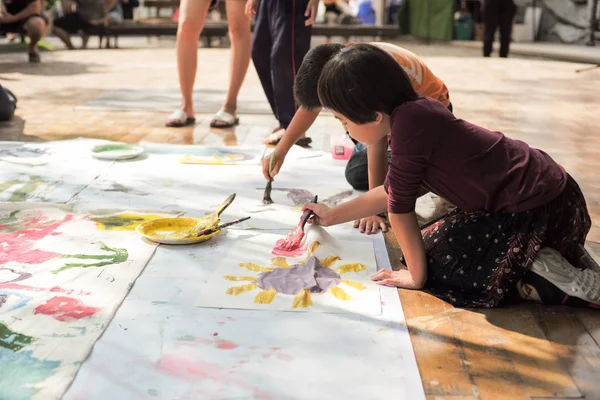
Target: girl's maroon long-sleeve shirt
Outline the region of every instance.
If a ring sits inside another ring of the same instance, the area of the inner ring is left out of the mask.
[[[414,211],[418,190],[421,185],[465,211],[486,210],[492,212],[523,212],[540,206],[556,198],[563,190],[567,181],[565,169],[543,151],[530,147],[524,142],[508,138],[499,132],[494,132],[457,118],[443,105],[434,99],[420,98],[418,100],[406,103],[396,108],[391,115],[391,133],[389,139],[392,155],[391,162],[384,186],[388,194],[388,212],[400,214]]]

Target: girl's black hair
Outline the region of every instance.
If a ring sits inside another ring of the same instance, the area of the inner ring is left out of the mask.
[[[343,49],[330,60],[325,66],[318,82],[318,92],[320,101],[323,106],[343,115],[356,124],[363,124],[375,121],[378,112],[390,115],[395,108],[407,102],[415,100],[419,97],[414,89],[410,80],[403,69],[390,54],[373,45],[365,44],[356,44]]]

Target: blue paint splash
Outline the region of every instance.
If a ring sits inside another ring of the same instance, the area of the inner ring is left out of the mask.
[[[39,390],[32,386],[43,381],[52,376],[60,365],[59,361],[42,360],[32,357],[32,351],[24,351],[14,352],[8,349],[0,347],[0,364],[2,367],[2,372],[0,375],[0,399],[22,400],[28,400]]]
[[[0,295],[6,295],[6,301],[4,304],[0,304],[0,308],[8,307],[8,300],[12,300],[10,296],[15,296],[19,299],[17,303],[11,306],[11,308],[1,310],[4,312],[7,312],[22,308],[26,306],[32,299],[32,297],[27,296],[20,293],[16,291],[12,291],[0,289]]]

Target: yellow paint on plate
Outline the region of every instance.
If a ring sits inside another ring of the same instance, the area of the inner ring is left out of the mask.
[[[151,221],[164,218],[164,216],[149,214],[144,214],[124,213],[122,214],[112,215],[104,217],[93,217],[91,218],[95,223],[98,229],[109,231],[134,231],[141,224]]]
[[[264,290],[258,293],[255,298],[254,302],[258,304],[271,304],[276,294],[277,293],[275,289],[267,289],[269,290]]]
[[[231,287],[227,289],[226,293],[230,295],[234,295],[235,296],[255,289],[259,287],[257,283],[253,283],[244,285],[241,286]]]
[[[343,265],[335,269],[336,273],[343,274],[351,272],[360,272],[366,270],[367,267],[365,265],[356,263],[358,264],[349,264]]]
[[[200,243],[208,240],[222,231],[219,230],[211,234],[202,236],[190,235],[191,230],[200,222],[207,222],[202,218],[161,218],[138,225],[137,231],[140,235],[152,241],[167,244],[187,244]],[[200,229],[205,229],[217,225],[219,220],[208,221],[213,224],[208,226],[203,225]]]

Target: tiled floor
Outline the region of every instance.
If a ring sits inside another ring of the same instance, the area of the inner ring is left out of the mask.
[[[426,392],[433,399],[490,399],[565,398],[586,395],[588,399],[600,399],[597,379],[600,375],[600,312],[526,305],[498,310],[458,310],[424,293],[401,290],[401,296]],[[129,88],[178,87],[172,40],[121,40],[123,49],[44,53],[42,65],[28,65],[22,53],[0,54],[0,82],[15,92],[19,98],[17,117],[9,123],[0,123],[0,140],[49,140],[80,136],[104,138],[129,142],[150,141],[187,144],[200,143],[250,144],[258,140],[274,126],[275,120],[267,115],[240,115],[241,125],[234,131],[209,130],[210,114],[197,114],[198,124],[194,127],[179,129],[164,128],[163,122],[172,109],[159,112],[77,111],[73,108],[114,89]],[[456,115],[494,130],[498,130],[543,149],[565,166],[580,184],[587,198],[594,225],[588,239],[600,243],[600,136],[597,132],[600,121],[600,69],[581,73],[574,72],[583,65],[522,59],[482,59],[476,49],[404,43],[406,47],[422,55],[433,71],[445,80],[450,91]],[[224,89],[227,84],[228,49],[201,49],[197,85],[206,89]],[[319,147],[327,145],[329,134],[341,132],[337,122],[330,117],[322,116],[311,133]],[[254,96],[263,92],[252,66],[240,96]],[[397,246],[392,236],[388,237],[392,260],[397,260]]]

